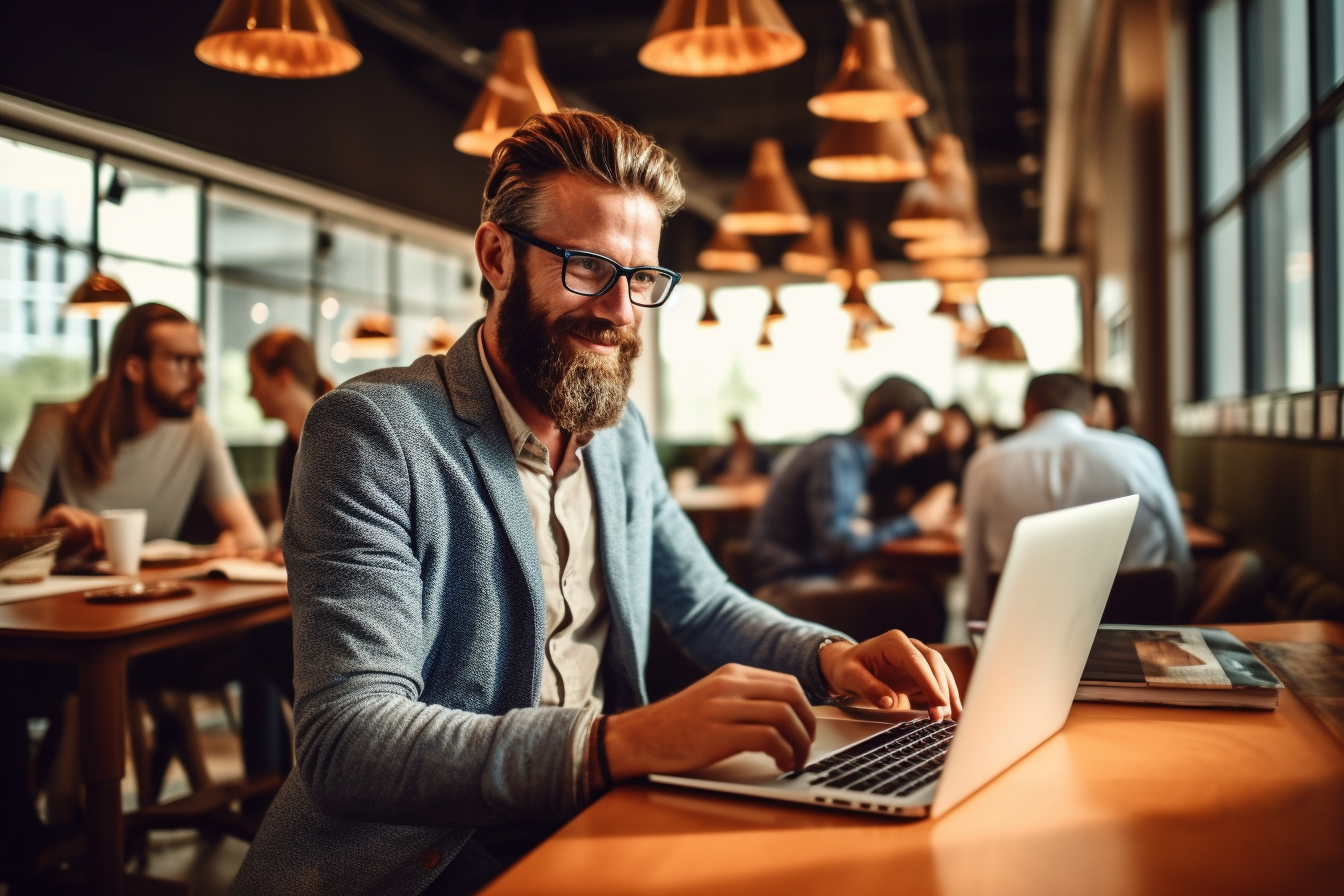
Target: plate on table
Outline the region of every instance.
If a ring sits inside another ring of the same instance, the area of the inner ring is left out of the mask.
[[[153,583],[138,582],[86,591],[84,595],[87,601],[97,603],[113,603],[136,602],[190,596],[195,590],[188,584],[179,580],[162,580]]]

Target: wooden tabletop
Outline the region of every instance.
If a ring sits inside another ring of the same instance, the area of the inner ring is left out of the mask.
[[[1344,749],[1293,694],[1285,692],[1279,710],[1267,712],[1075,703],[1064,729],[939,821],[905,821],[683,791],[647,784],[625,785],[605,796],[495,882],[488,895],[547,894],[859,894],[901,892],[924,894],[1102,894],[1106,896],[1268,893],[1337,893],[1344,876]],[[1230,626],[1244,640],[1330,640],[1344,647],[1344,627],[1323,622]]]
[[[704,485],[674,492],[673,496],[681,508],[688,513],[747,511],[757,510],[763,505],[769,489],[769,479],[762,479],[742,484],[718,486]]]

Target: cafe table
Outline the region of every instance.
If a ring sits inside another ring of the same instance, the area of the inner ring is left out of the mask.
[[[246,584],[210,579],[191,580],[191,596],[126,603],[92,603],[84,597],[84,590],[0,604],[0,659],[72,664],[77,669],[80,768],[85,789],[85,860],[87,892],[97,894],[186,892],[182,886],[146,878],[126,878],[123,865],[124,831],[122,784],[126,769],[127,667],[130,658],[160,650],[203,642],[290,618],[288,594],[284,584]],[[191,576],[193,568],[144,572],[138,577],[144,581]],[[103,582],[90,576],[84,588],[98,588]]]
[[[1285,893],[1338,896],[1344,874],[1344,748],[1294,693],[1286,690],[1275,712],[1075,703],[1062,730],[940,819],[909,821],[634,783],[620,785],[585,810],[484,890],[485,896],[621,896],[731,893],[740,896],[903,893],[949,896],[1169,896]],[[1226,626],[1245,641],[1329,642],[1344,648],[1344,626],[1320,622]],[[959,681],[966,683],[970,660],[967,647],[943,648]]]

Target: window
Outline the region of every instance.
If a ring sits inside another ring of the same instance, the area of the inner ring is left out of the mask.
[[[1205,234],[1202,256],[1204,264],[1204,299],[1203,308],[1205,341],[1203,354],[1207,364],[1206,378],[1209,394],[1216,397],[1237,396],[1245,392],[1244,314],[1241,252],[1243,243],[1242,216],[1239,210],[1234,210],[1216,221]]]
[[[1242,169],[1240,91],[1237,48],[1239,37],[1237,0],[1219,0],[1210,6],[1201,22],[1200,37],[1201,76],[1198,82],[1201,87],[1202,132],[1205,150],[1200,171],[1201,203],[1206,208],[1240,184]]]
[[[1256,198],[1262,232],[1258,241],[1257,267],[1262,307],[1260,317],[1262,324],[1258,331],[1263,374],[1262,387],[1267,390],[1310,390],[1315,384],[1312,308],[1312,263],[1310,209],[1310,173],[1306,153],[1300,153],[1265,183]]]
[[[1308,41],[1307,0],[1251,0],[1247,12],[1247,53],[1249,92],[1249,120],[1252,151],[1257,158],[1283,141],[1304,122],[1310,107]]]

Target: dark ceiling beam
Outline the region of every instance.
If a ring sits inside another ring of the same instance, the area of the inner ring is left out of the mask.
[[[463,43],[439,22],[420,0],[337,0],[338,6],[403,43],[416,49],[456,72],[483,84],[492,72],[494,55]],[[683,153],[677,157],[686,198],[685,208],[711,222],[716,222],[726,209],[712,186],[713,180],[699,170]],[[594,112],[602,112],[597,104],[569,90],[563,90],[566,97],[574,106]]]

